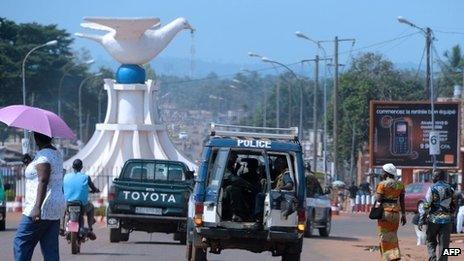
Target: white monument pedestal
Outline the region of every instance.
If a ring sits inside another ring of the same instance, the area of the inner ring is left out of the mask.
[[[74,160],[78,158],[82,160],[86,171],[90,175],[111,175],[117,177],[126,160],[135,158],[152,159],[163,159],[181,161],[187,164],[190,169],[196,169],[196,165],[180,153],[174,146],[170,140],[165,126],[157,121],[158,115],[155,104],[155,92],[159,90],[159,85],[150,80],[143,84],[119,84],[111,79],[105,79],[104,87],[108,94],[108,102],[106,116],[104,122],[97,124],[95,132],[87,144],[74,156],[64,163],[64,168],[70,170]]]

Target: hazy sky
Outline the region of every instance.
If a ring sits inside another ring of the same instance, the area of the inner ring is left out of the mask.
[[[151,16],[159,17],[164,24],[179,16],[185,16],[197,30],[194,39],[197,59],[208,61],[242,64],[255,63],[246,53],[253,51],[286,63],[296,62],[304,58],[312,58],[316,53],[315,45],[295,37],[294,32],[300,30],[315,39],[323,40],[332,39],[336,35],[342,38],[356,38],[355,50],[359,48],[414,32],[414,29],[397,22],[396,17],[401,15],[421,26],[430,26],[435,30],[437,39],[435,43],[439,53],[464,40],[464,26],[462,16],[464,12],[464,1],[454,0],[429,1],[425,0],[397,0],[391,1],[353,0],[348,1],[336,0],[288,0],[284,1],[270,0],[192,0],[188,1],[124,0],[75,0],[71,1],[59,0],[0,0],[0,16],[19,22],[37,22],[45,24],[55,23],[73,33],[83,31],[79,25],[84,16],[113,16],[128,17],[132,16],[145,17]],[[364,50],[374,50],[385,54],[396,63],[419,63],[424,44],[424,38],[419,34],[404,39]],[[189,32],[182,32],[161,55],[166,57],[189,58],[192,39]],[[100,45],[83,39],[75,39],[75,46],[89,48],[95,57],[109,58]],[[340,46],[340,52],[349,52],[351,44],[345,43]],[[326,48],[329,53],[333,53],[333,44],[326,44]],[[442,33],[437,31],[458,32],[463,34]],[[346,53],[341,62],[348,58]]]

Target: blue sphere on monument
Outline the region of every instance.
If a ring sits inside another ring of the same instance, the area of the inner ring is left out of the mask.
[[[145,83],[146,75],[145,71],[141,66],[133,64],[122,64],[118,69],[116,73],[116,82],[122,84],[143,84]]]

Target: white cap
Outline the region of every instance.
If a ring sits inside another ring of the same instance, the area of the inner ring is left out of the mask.
[[[397,170],[395,166],[391,163],[389,163],[384,165],[383,164],[382,168],[384,171],[392,175],[397,176]]]

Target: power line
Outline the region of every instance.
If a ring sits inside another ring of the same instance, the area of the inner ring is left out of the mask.
[[[405,42],[411,38],[409,37],[403,39],[401,39],[403,40],[398,43],[394,45],[388,49],[382,52],[385,54],[396,48],[401,45]]]
[[[379,42],[362,47],[345,52],[341,52],[338,54],[345,54],[351,52],[356,52],[367,49],[377,46],[379,46],[392,42],[406,38],[410,37],[414,35],[419,34],[419,32],[416,32],[412,33],[400,36],[387,40],[380,42]]]
[[[436,32],[448,34],[453,34],[464,35],[464,32],[450,31],[434,30]]]
[[[425,53],[426,50],[425,45],[424,47],[421,58],[416,74],[415,79],[416,82],[418,80],[419,74],[423,60]]]
[[[395,41],[407,38],[420,33],[421,32],[415,32],[404,35],[401,35],[397,37],[368,45],[366,46],[354,49],[352,48],[348,51],[343,52],[339,52],[339,54],[345,54],[349,53],[352,58],[352,52],[357,52],[377,46],[381,46]],[[231,73],[233,74],[228,74],[220,75],[212,77],[208,77],[196,79],[192,79],[181,81],[165,82],[165,84],[177,84],[193,82],[198,82],[217,78],[221,78],[230,77],[236,75],[236,73]],[[254,72],[259,72],[264,71],[273,70],[277,67],[284,67],[280,65],[276,65],[273,67],[268,67],[260,69],[252,70],[249,71]],[[289,63],[284,65],[291,67],[300,63],[300,61],[297,62]],[[328,56],[324,58],[333,58],[333,56]],[[332,73],[330,69],[328,69],[330,75]]]

